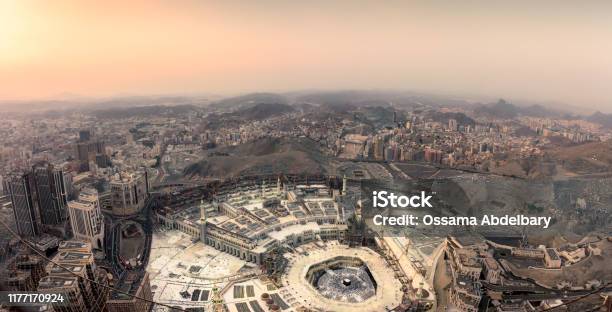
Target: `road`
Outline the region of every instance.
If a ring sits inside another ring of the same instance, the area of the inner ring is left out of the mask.
[[[157,204],[155,196],[150,196],[141,213],[137,215],[126,217],[116,217],[109,214],[105,214],[105,239],[105,248],[106,260],[113,271],[114,275],[121,279],[127,271],[136,271],[144,273],[146,267],[148,263],[152,241],[153,226],[152,217],[152,212]],[[125,221],[132,221],[140,224],[145,234],[145,241],[142,255],[141,256],[141,265],[131,268],[127,268],[121,261],[119,257],[121,226]]]

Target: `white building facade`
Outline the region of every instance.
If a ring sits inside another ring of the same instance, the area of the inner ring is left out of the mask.
[[[74,236],[77,239],[90,242],[93,247],[99,249],[103,249],[104,233],[104,224],[103,216],[101,213],[98,192],[93,189],[85,189],[80,192],[78,200],[68,201],[68,209],[72,228]]]

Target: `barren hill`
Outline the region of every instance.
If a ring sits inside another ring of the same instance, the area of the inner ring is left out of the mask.
[[[612,167],[612,143],[608,141],[604,142],[594,142],[566,147],[560,147],[551,152],[551,155],[566,169],[574,172],[586,174],[608,172]]]
[[[220,148],[198,162],[187,167],[183,172],[186,177],[222,178],[240,175],[286,173],[295,173],[318,174],[327,172],[327,158],[321,152],[316,142],[305,138],[265,138],[256,141],[236,146]]]

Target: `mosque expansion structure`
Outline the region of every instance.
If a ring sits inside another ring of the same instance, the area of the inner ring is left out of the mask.
[[[158,205],[154,211],[157,229],[151,249],[151,257],[147,270],[152,276],[151,282],[155,300],[177,304],[183,307],[207,307],[225,311],[322,311],[334,306],[333,311],[381,311],[402,307],[407,311],[408,291],[416,291],[401,271],[378,246],[376,240],[353,228],[360,220],[361,188],[350,184],[346,177],[283,175],[279,176],[251,176],[211,182],[204,186],[185,188],[159,196]],[[187,299],[177,301],[179,294]]]
[[[198,205],[166,206],[156,211],[156,218],[159,223],[169,228],[177,229],[210,246],[252,263],[262,264],[268,254],[280,246],[295,246],[315,240],[339,240],[345,236],[347,229],[346,219],[355,213],[355,194],[348,194],[347,190],[335,189],[331,186],[340,182],[333,178],[320,177],[302,181],[296,177],[291,181],[285,177],[245,177],[210,186],[216,193],[207,192],[202,195]]]

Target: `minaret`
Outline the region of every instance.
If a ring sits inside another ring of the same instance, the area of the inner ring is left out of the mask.
[[[212,196],[212,205],[215,210],[215,211],[219,212],[220,211],[219,207],[220,207],[218,202],[217,199],[216,193],[213,193]]]
[[[280,175],[277,179],[277,193],[280,193],[281,191],[281,182]]]
[[[345,195],[347,191],[347,178],[345,174],[343,177],[343,179],[342,194]]]
[[[261,197],[263,198],[266,194],[266,180],[261,180]]]
[[[200,207],[200,239],[205,245],[206,243],[206,235],[207,229],[206,222],[207,224],[206,210],[203,199],[201,199]]]

